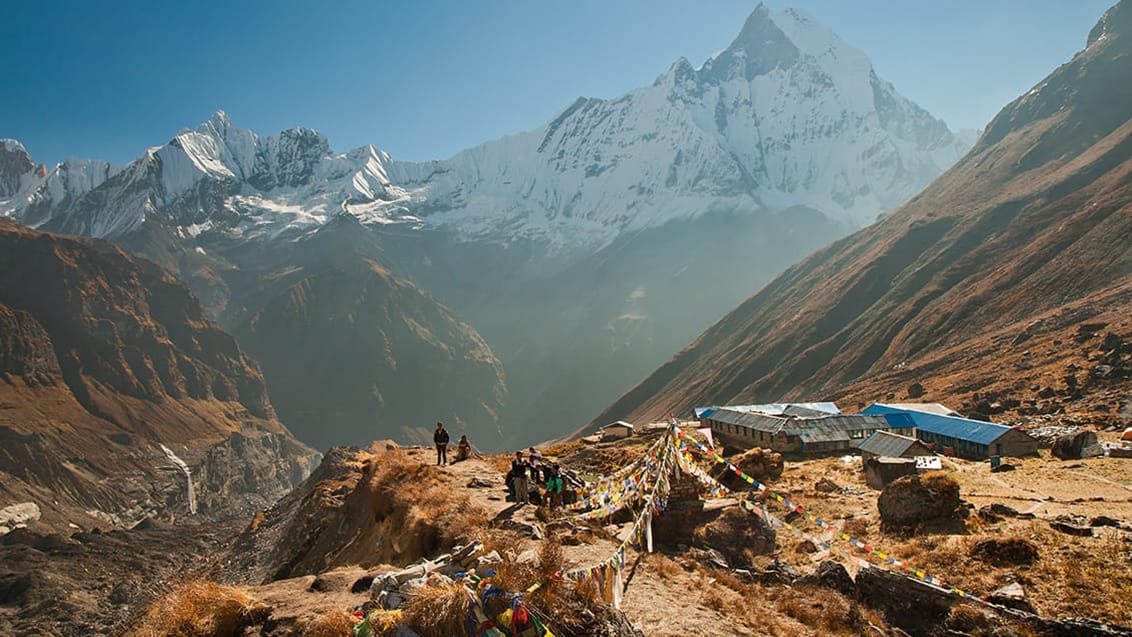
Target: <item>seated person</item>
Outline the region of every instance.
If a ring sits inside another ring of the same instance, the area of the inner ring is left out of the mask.
[[[461,461],[469,459],[471,456],[471,446],[466,435],[462,435],[458,443],[456,456],[454,461]]]

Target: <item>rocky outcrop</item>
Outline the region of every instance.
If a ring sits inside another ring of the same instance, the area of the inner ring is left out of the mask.
[[[242,344],[261,361],[275,406],[297,436],[321,449],[384,436],[430,444],[432,423],[443,420],[455,437],[465,432],[480,448],[497,448],[503,441],[497,417],[506,395],[502,365],[479,334],[433,298],[373,260],[347,257],[336,262],[317,263],[289,272],[290,285],[278,291],[237,332]]]
[[[1063,460],[1078,459],[1086,457],[1103,456],[1104,452],[1099,444],[1097,435],[1094,431],[1082,430],[1074,433],[1060,436],[1054,441],[1050,451],[1053,456]]]
[[[924,525],[942,523],[961,519],[961,502],[958,483],[952,477],[940,472],[923,474],[899,478],[887,485],[880,494],[877,503],[882,523],[886,530],[897,531],[908,531]]]
[[[53,383],[61,379],[61,372],[51,339],[44,328],[30,313],[0,305],[0,375],[9,374],[19,376],[28,381],[45,384]]]
[[[760,515],[753,514],[741,507],[731,507],[726,509],[713,520],[695,528],[693,536],[697,544],[719,551],[731,567],[747,568],[755,562],[755,557],[772,553],[775,548],[776,533]]]
[[[238,515],[265,506],[299,482],[316,454],[294,439],[276,418],[257,364],[242,352],[234,339],[206,317],[192,293],[168,273],[102,242],[40,233],[0,220],[0,402],[6,407],[0,417],[0,504],[30,499],[45,509],[42,524],[54,528],[74,523],[85,529],[101,523],[128,525],[147,516],[165,519],[189,513],[185,470],[198,479],[192,494],[201,496],[206,517]],[[161,445],[176,447],[188,466],[174,469]],[[215,444],[228,451],[211,452]]]
[[[729,458],[730,463],[748,475],[757,480],[777,479],[781,475],[784,467],[782,455],[769,449],[754,447]],[[738,489],[745,490],[753,487],[724,465],[720,464],[712,468],[712,475],[726,486],[734,490]]]

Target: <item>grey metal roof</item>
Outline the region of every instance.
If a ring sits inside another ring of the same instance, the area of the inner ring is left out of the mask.
[[[788,431],[788,434],[796,435],[805,443],[834,442],[846,442],[850,439],[848,431],[835,425],[811,421],[804,428],[796,428],[792,431]]]
[[[728,424],[742,426],[768,433],[778,433],[789,419],[752,412],[742,412],[729,409],[717,409],[711,414],[710,419]]]
[[[804,442],[846,441],[850,439],[849,431],[884,429],[892,427],[884,416],[860,415],[829,415],[818,418],[798,418],[774,416],[753,412],[736,411],[729,408],[720,408],[711,413],[710,419],[727,424],[744,427],[757,431],[773,434],[784,434],[801,438]]]
[[[877,431],[858,444],[857,448],[864,452],[886,457],[900,457],[912,446],[918,444],[917,439],[885,431]]]

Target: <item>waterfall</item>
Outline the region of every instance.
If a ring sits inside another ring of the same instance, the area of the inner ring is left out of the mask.
[[[192,480],[191,471],[188,465],[171,450],[162,443],[160,446],[167,458],[183,472],[186,478],[187,483],[189,510],[191,514],[195,515],[197,510],[196,503],[196,498]]]

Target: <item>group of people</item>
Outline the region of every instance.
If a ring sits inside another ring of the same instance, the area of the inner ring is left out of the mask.
[[[525,459],[522,451],[517,451],[511,464],[511,468],[506,478],[511,500],[519,504],[526,504],[530,502],[531,487],[533,486],[536,492],[541,494],[551,509],[561,508],[563,501],[563,490],[564,484],[559,464],[543,462],[541,453],[532,446],[528,451],[528,455]],[[540,486],[544,488],[544,492],[540,490]]]
[[[434,443],[436,447],[437,455],[437,466],[448,465],[447,449],[450,439],[449,435],[442,422],[437,422],[437,426],[434,432]],[[470,443],[465,435],[461,435],[460,440],[458,441],[456,457],[452,462],[457,462],[469,459],[472,452]]]
[[[521,504],[530,503],[530,495],[532,486],[545,500],[551,509],[561,508],[563,504],[563,492],[564,484],[559,464],[543,462],[541,454],[536,448],[530,447],[526,459],[521,451],[517,451],[506,479],[511,501]],[[442,422],[437,422],[434,439],[437,455],[437,466],[448,465],[447,448],[450,441],[450,437]],[[462,435],[458,443],[456,456],[452,463],[466,460],[471,457],[472,449],[466,435]]]

